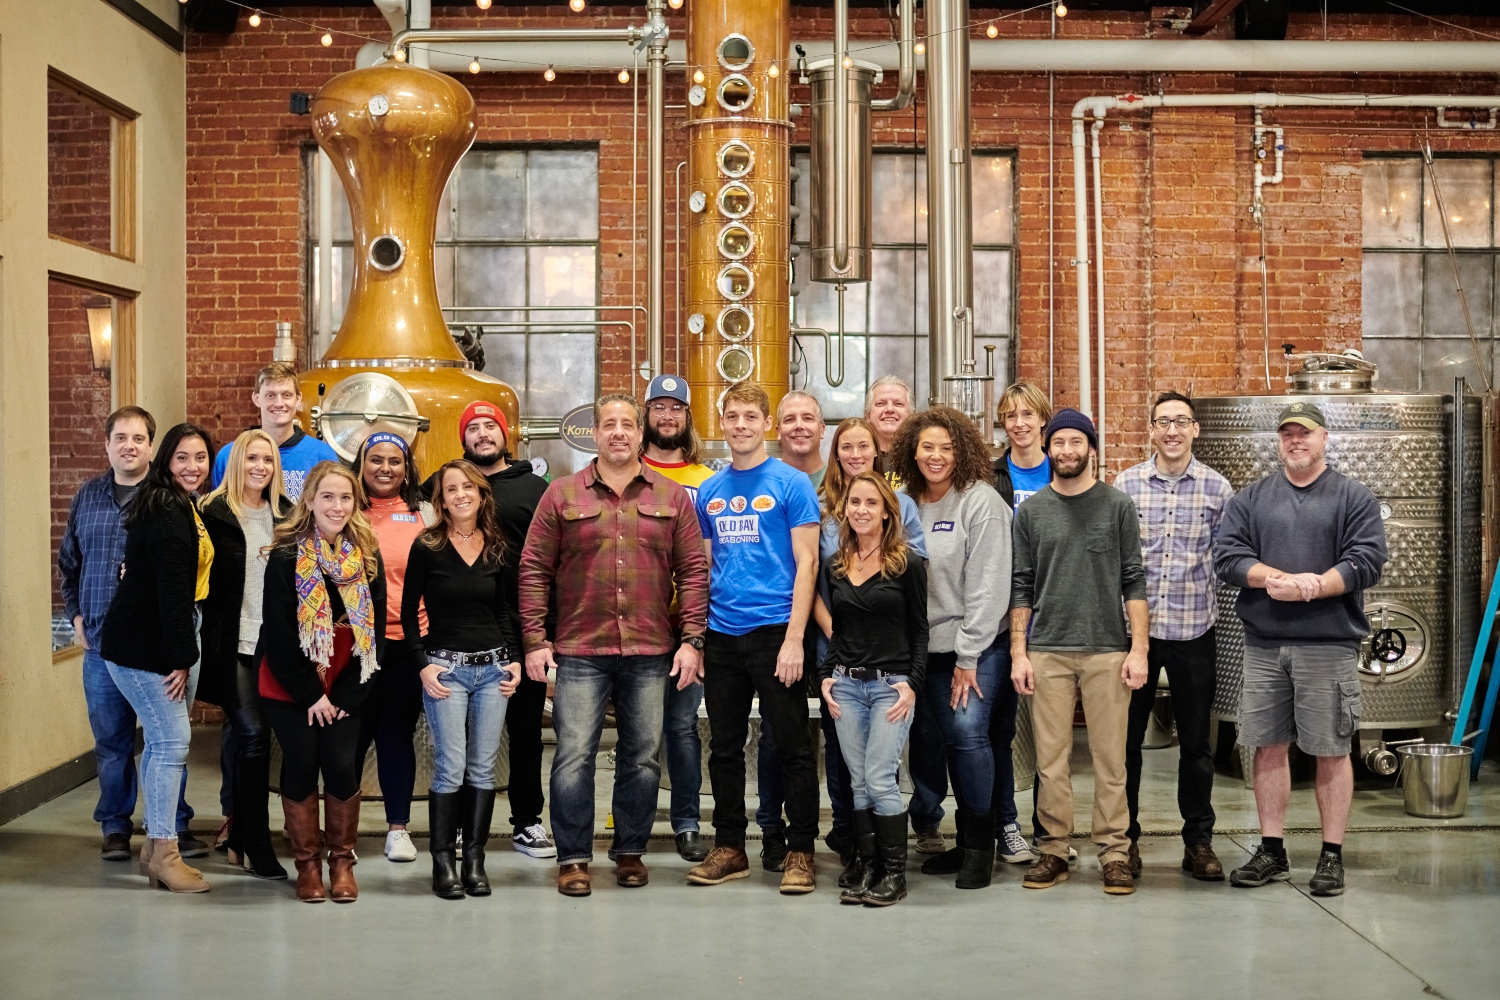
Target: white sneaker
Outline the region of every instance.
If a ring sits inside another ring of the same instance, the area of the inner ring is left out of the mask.
[[[556,856],[555,844],[547,837],[544,827],[538,822],[514,833],[512,839],[514,850],[535,858],[551,858]]]
[[[418,856],[418,852],[408,831],[404,829],[389,831],[385,841],[384,853],[391,862],[414,862]]]
[[[1037,855],[1033,852],[1020,832],[1019,825],[1013,822],[1005,825],[1001,832],[999,847],[999,852],[1003,860],[1008,863],[1029,863],[1037,861]]]

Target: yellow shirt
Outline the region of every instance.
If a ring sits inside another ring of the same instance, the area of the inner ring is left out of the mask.
[[[202,602],[209,594],[209,577],[214,555],[214,548],[195,504],[192,509],[198,536],[198,547],[195,595],[195,602]]]
[[[643,456],[642,461],[654,471],[683,486],[687,491],[695,506],[697,502],[698,487],[715,473],[702,464],[674,463],[659,463]]]

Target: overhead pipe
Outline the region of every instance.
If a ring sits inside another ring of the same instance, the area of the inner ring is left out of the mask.
[[[664,373],[665,284],[665,77],[668,29],[664,16],[666,0],[648,0],[647,7],[647,219],[647,268],[648,276],[646,292],[648,361],[652,378]]]
[[[1092,150],[1096,288],[1097,296],[1097,346],[1098,354],[1097,377],[1097,427],[1103,429],[1106,417],[1106,386],[1107,368],[1105,362],[1105,287],[1104,258],[1101,161],[1099,136],[1103,126],[1102,114],[1092,124]],[[1101,433],[1097,438],[1097,462],[1100,473],[1104,473],[1106,455],[1104,438]]]
[[[914,97],[916,73],[915,66],[915,35],[914,0],[899,0],[899,37],[897,62],[898,78],[897,93],[890,98],[870,101],[871,110],[883,112],[902,110],[909,107]]]

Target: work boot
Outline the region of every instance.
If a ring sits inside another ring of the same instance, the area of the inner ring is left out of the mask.
[[[865,893],[863,901],[866,906],[889,906],[906,897],[907,889],[905,874],[908,856],[907,814],[904,812],[896,816],[874,816],[873,820],[878,853],[878,879],[873,882]]]
[[[1102,865],[1102,876],[1103,889],[1106,894],[1118,895],[1131,894],[1135,892],[1134,877],[1130,872],[1128,862],[1120,860],[1111,860]]]
[[[585,897],[591,895],[591,877],[588,870],[588,862],[560,864],[557,879],[557,890],[563,895],[575,897]]]
[[[703,885],[717,885],[729,880],[749,877],[749,860],[742,847],[715,846],[709,853],[703,862],[691,869],[687,875],[689,883]]]
[[[441,898],[455,900],[464,898],[465,890],[456,867],[455,848],[460,792],[439,793],[431,791],[428,798],[430,838],[429,849],[433,863],[432,891]]]
[[[237,759],[234,782],[235,816],[231,832],[231,849],[240,855],[243,867],[256,878],[275,880],[287,879],[287,872],[278,859],[270,836],[268,807],[270,756]]]
[[[932,875],[942,875],[955,874],[962,868],[964,855],[964,839],[967,822],[966,810],[959,809],[955,814],[955,823],[957,834],[954,847],[943,852],[932,856],[923,862],[920,869],[922,873]]]
[[[769,872],[777,872],[781,871],[787,852],[787,846],[784,831],[775,831],[763,834],[762,847],[760,854],[763,869]]]
[[[324,805],[329,861],[330,896],[334,902],[343,903],[357,901],[358,887],[352,872],[356,861],[355,849],[357,845],[359,816],[362,796],[357,790],[350,798],[341,800],[326,792]]]
[[[319,806],[317,793],[313,792],[300,802],[282,796],[286,834],[291,844],[297,876],[296,892],[299,900],[311,903],[320,903],[326,899],[322,869],[323,835],[319,823]]]
[[[147,876],[150,886],[181,893],[196,893],[209,891],[211,887],[208,882],[188,868],[181,859],[177,839],[158,840],[153,848]]]
[[[1203,843],[1186,846],[1182,864],[1183,870],[1190,872],[1195,879],[1206,881],[1223,881],[1225,877],[1224,870],[1210,843]]]
[[[958,889],[974,889],[987,887],[991,884],[995,858],[995,817],[993,811],[982,813],[969,813],[966,818],[966,825],[961,844],[964,849],[962,862],[955,884]]]
[[[803,894],[813,892],[816,886],[814,855],[809,851],[789,850],[786,857],[779,891],[783,894]]]
[[[464,785],[460,793],[464,838],[467,845],[462,863],[461,878],[466,894],[473,896],[487,896],[491,894],[491,888],[484,866],[495,798],[494,789],[479,789]]]
[[[1068,860],[1064,857],[1043,853],[1028,870],[1023,879],[1023,887],[1030,889],[1043,889],[1051,887],[1062,881],[1067,881],[1070,875]]]
[[[615,874],[617,885],[626,888],[645,887],[649,881],[649,873],[640,855],[621,855],[616,858],[616,869]]]
[[[838,879],[838,885],[841,890],[840,899],[841,903],[862,904],[866,892],[876,876],[877,851],[873,809],[856,809],[852,815],[854,826],[853,847],[849,861]]]

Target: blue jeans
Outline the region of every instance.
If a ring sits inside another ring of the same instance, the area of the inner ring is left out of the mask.
[[[951,708],[950,701],[956,658],[953,652],[929,654],[924,691],[931,704],[941,731],[950,775],[958,806],[972,813],[991,813],[995,766],[989,731],[992,709],[997,699],[998,683],[1002,665],[1008,682],[1009,672],[1009,634],[1003,633],[980,655],[976,668],[976,682],[983,697],[977,699],[971,692],[965,706]]]
[[[666,684],[664,711],[665,726],[664,735],[667,767],[671,782],[670,818],[674,834],[698,831],[701,817],[700,802],[702,779],[701,739],[698,729],[698,710],[703,698],[702,682],[692,684],[679,692],[674,678]]]
[[[134,711],[142,726],[145,741],[141,764],[141,781],[144,793],[146,835],[153,839],[175,839],[179,831],[176,806],[180,800],[185,781],[185,769],[191,734],[189,715],[192,690],[181,700],[173,701],[168,698],[165,686],[165,676],[104,661],[111,679]],[[196,676],[196,664],[189,676]]]
[[[119,834],[130,835],[133,828],[132,818],[138,793],[138,784],[135,760],[135,732],[137,714],[112,677],[106,662],[96,649],[84,650],[82,677],[88,716],[95,743],[96,764],[101,793],[92,818],[101,825],[103,835]],[[175,828],[179,831],[187,831],[194,812],[185,800],[186,772],[184,767],[177,803]]]
[[[899,816],[904,810],[899,785],[900,756],[912,723],[913,712],[909,711],[905,719],[894,723],[887,720],[886,713],[899,699],[894,685],[901,677],[858,681],[836,672],[830,695],[841,709],[836,721],[843,757],[848,765],[855,809],[872,809],[880,816]]]
[[[671,666],[671,655],[643,656],[559,657],[552,713],[557,742],[550,780],[553,828],[559,865],[591,861],[595,815],[595,766],[607,702],[614,701],[618,735],[612,805],[615,829],[609,857],[645,854],[656,812],[660,775],[657,757],[662,737],[665,705],[664,691]]]
[[[434,745],[434,772],[431,782],[431,791],[439,794],[457,792],[465,784],[480,790],[494,789],[495,785],[495,766],[507,703],[500,690],[503,668],[499,663],[457,665],[429,657],[427,663],[445,668],[437,680],[451,692],[445,699],[435,699],[423,689],[423,701]]]

